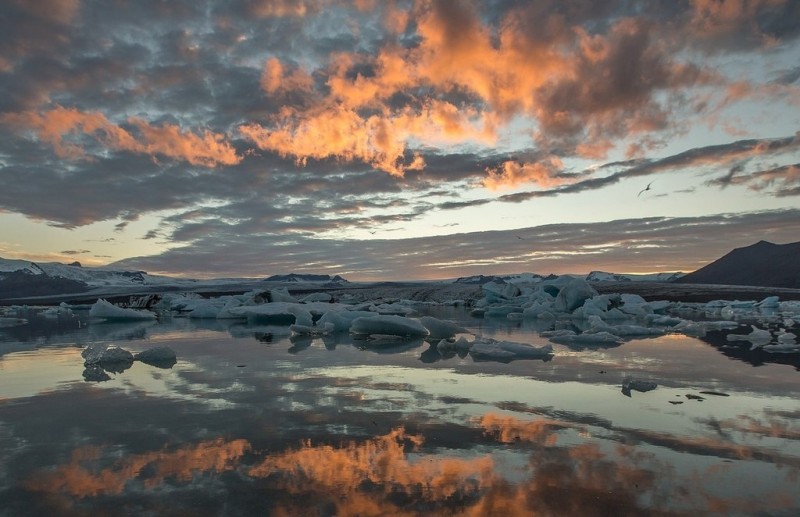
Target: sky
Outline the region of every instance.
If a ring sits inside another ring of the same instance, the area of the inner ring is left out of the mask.
[[[692,271],[736,248],[764,240],[781,244],[800,240],[800,2],[793,0],[389,0],[38,0],[6,0],[0,10],[0,258],[119,267],[187,277],[258,277],[292,272],[342,275],[351,280],[438,279],[480,274]]]

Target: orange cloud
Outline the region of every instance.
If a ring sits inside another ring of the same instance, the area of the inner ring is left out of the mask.
[[[219,165],[233,165],[240,162],[241,158],[223,135],[204,130],[200,135],[183,131],[180,127],[170,124],[154,126],[140,118],[130,117],[127,122],[137,131],[133,133],[109,121],[101,112],[81,112],[76,109],[58,106],[41,114],[33,111],[0,115],[0,122],[22,129],[33,130],[41,140],[51,145],[58,156],[73,159],[86,158],[85,147],[76,139],[83,135],[89,136],[108,148],[112,149],[185,160],[191,164],[212,167]]]
[[[261,78],[261,86],[264,91],[269,94],[296,92],[311,93],[313,86],[313,79],[301,69],[295,69],[287,72],[281,62],[276,58],[270,58],[265,63],[264,69]]]
[[[539,186],[547,188],[569,183],[573,180],[558,175],[563,169],[563,162],[557,157],[552,155],[546,157],[539,161],[531,163],[521,163],[514,161],[507,161],[494,169],[487,169],[488,176],[483,180],[483,185],[492,190],[497,190],[503,188],[511,188],[524,183],[533,183]]]

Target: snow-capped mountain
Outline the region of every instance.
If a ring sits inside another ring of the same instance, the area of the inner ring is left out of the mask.
[[[666,273],[642,274],[619,274],[600,271],[593,271],[585,277],[588,282],[671,282],[686,275],[682,272]]]
[[[103,267],[82,267],[79,263],[65,264],[53,262],[49,263],[39,263],[22,260],[4,259],[0,257],[0,281],[7,279],[12,276],[26,275],[42,277],[39,282],[44,278],[63,279],[83,283],[89,288],[105,286],[120,286],[155,285],[193,282],[192,280],[180,279],[165,276],[151,275],[143,271],[132,271]]]
[[[332,277],[326,274],[305,274],[289,273],[291,274],[279,275],[273,275],[265,279],[265,281],[272,282],[278,282],[301,283],[305,282],[310,283],[317,283],[321,282],[328,283],[346,283],[349,281],[338,275]]]

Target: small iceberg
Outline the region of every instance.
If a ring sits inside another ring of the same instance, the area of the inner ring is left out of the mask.
[[[439,339],[455,337],[456,334],[465,333],[470,333],[467,329],[451,321],[443,320],[429,316],[424,316],[419,319],[420,323],[429,331],[429,337]]]
[[[394,315],[378,315],[374,316],[357,318],[352,322],[350,329],[351,334],[375,335],[398,336],[404,337],[409,336],[425,337],[429,335],[428,329],[424,327],[420,320]]]
[[[133,359],[149,365],[164,369],[168,369],[175,365],[177,361],[176,353],[169,347],[165,346],[157,346],[145,350],[134,355]]]
[[[145,310],[141,310],[122,308],[114,305],[104,299],[98,299],[92,306],[89,312],[89,316],[93,318],[108,320],[156,320],[155,313]]]
[[[771,342],[772,338],[771,333],[767,330],[758,328],[751,324],[752,331],[748,334],[744,335],[734,334],[728,334],[726,337],[727,341],[748,341],[755,346],[762,346]]]
[[[627,377],[623,380],[621,392],[627,397],[631,397],[631,391],[646,392],[654,390],[658,387],[656,382],[632,378]]]
[[[93,366],[100,367],[104,370],[116,373],[120,373],[131,367],[134,361],[134,356],[130,352],[115,345],[109,345],[105,343],[93,343],[88,346],[82,351],[81,355],[84,359],[84,366],[88,368]]]
[[[553,357],[553,348],[550,344],[537,347],[528,344],[504,341],[486,340],[475,340],[468,352],[475,361],[491,361],[508,362],[519,359],[539,359],[547,361]]]

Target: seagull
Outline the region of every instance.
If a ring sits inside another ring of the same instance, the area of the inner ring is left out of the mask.
[[[377,231],[369,231],[369,233],[374,235],[376,232]]]
[[[515,235],[518,239],[523,240],[524,240],[521,236],[517,235]]]
[[[653,182],[651,182],[645,187],[647,188],[642,189],[637,195],[638,198],[642,193],[651,189],[651,186]]]

